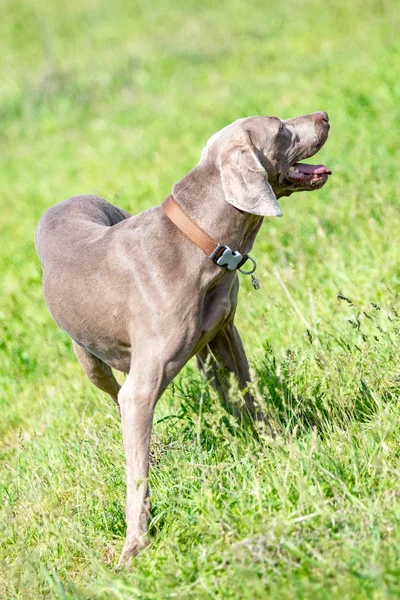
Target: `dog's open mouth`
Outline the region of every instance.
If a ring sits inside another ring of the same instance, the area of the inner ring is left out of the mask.
[[[289,181],[296,184],[308,184],[311,186],[318,186],[326,182],[329,175],[333,172],[324,165],[315,165],[299,163],[296,163],[289,168],[286,176]]]

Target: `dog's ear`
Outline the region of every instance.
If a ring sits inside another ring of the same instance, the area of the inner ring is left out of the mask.
[[[251,146],[247,144],[238,145],[222,153],[220,159],[220,171],[223,188],[226,200],[235,207],[246,212],[262,216],[282,216],[282,212],[276,198],[273,190],[268,180],[268,175]]]

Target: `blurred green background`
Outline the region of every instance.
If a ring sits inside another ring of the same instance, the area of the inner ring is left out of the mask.
[[[399,265],[400,11],[398,2],[386,0],[319,2],[170,1],[72,0],[65,4],[42,0],[1,0],[0,5],[0,452],[3,464],[0,477],[0,593],[4,598],[276,598],[386,598],[399,596],[399,358],[400,269]],[[135,562],[131,573],[113,570],[124,535],[124,463],[119,423],[108,400],[85,379],[74,357],[67,337],[55,326],[45,308],[40,287],[41,272],[33,247],[34,226],[46,208],[74,194],[95,193],[134,213],[162,202],[175,182],[197,163],[202,148],[213,133],[239,117],[263,114],[285,118],[325,109],[332,120],[329,140],[317,158],[334,172],[323,191],[282,199],[283,219],[266,219],[253,250],[262,287],[257,293],[243,280],[237,319],[253,369],[256,392],[273,414],[278,439],[259,442],[226,421],[217,401],[189,363],[158,405],[152,453],[152,545]]]

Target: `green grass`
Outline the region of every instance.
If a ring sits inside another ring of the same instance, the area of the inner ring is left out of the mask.
[[[0,36],[0,274],[0,457],[0,594],[1,598],[220,599],[375,599],[400,597],[400,399],[399,145],[400,141],[399,10],[395,0],[272,2],[174,0],[135,1],[73,0],[63,4],[41,0],[8,0],[1,3]],[[240,117],[262,113],[285,118],[317,110],[327,110],[332,124],[330,139],[318,158],[335,172],[323,191],[282,199],[283,219],[266,219],[253,250],[262,287],[257,293],[243,277],[237,318],[253,369],[256,394],[271,410],[278,434],[276,440],[255,440],[249,432],[227,423],[218,402],[190,362],[159,402],[154,431],[150,481],[153,504],[150,547],[135,559],[131,572],[114,570],[124,535],[124,462],[119,421],[109,400],[85,380],[67,338],[53,323],[42,301],[40,268],[32,244],[35,225],[46,208],[76,193],[96,193],[135,213],[162,201],[176,182],[197,162],[202,146],[217,129]]]

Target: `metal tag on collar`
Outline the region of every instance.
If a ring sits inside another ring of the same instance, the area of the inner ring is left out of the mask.
[[[258,280],[253,274],[256,269],[257,265],[255,259],[249,255],[247,255],[246,258],[246,263],[248,259],[252,262],[252,266],[250,270],[246,271],[241,268],[238,269],[242,274],[247,275],[251,275],[251,278],[252,284],[255,290],[259,290],[260,289],[260,285]]]
[[[242,254],[240,252],[232,250],[230,247],[226,246],[219,245],[213,253],[210,258],[220,266],[225,267],[230,271],[236,270],[243,258]],[[214,259],[215,256],[222,247],[224,250],[217,260]]]
[[[259,290],[260,288],[260,284],[258,279],[253,275],[251,275],[251,278],[252,284],[255,290]]]

